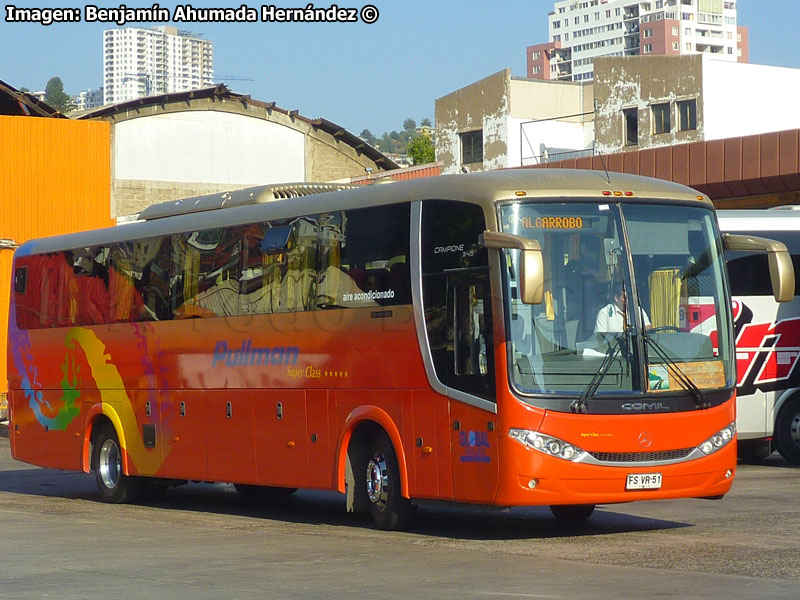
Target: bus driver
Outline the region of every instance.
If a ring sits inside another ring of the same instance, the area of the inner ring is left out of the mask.
[[[626,321],[626,293],[621,282],[614,282],[611,287],[610,294],[612,301],[608,304],[600,309],[597,315],[595,326],[595,333],[619,333],[623,332]],[[649,328],[651,324],[646,312],[642,308],[641,312],[643,324],[645,328]]]

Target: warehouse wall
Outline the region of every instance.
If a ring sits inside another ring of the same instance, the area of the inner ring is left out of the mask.
[[[0,238],[11,240],[18,244],[33,238],[111,226],[110,209],[110,127],[108,123],[18,116],[0,116]],[[6,370],[7,330],[11,274],[11,251],[0,251],[0,392],[7,392]]]

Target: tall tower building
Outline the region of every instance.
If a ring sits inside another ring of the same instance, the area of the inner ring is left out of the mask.
[[[104,104],[123,102],[141,97],[208,87],[213,85],[213,42],[170,26],[160,26],[149,29],[133,28],[108,29],[104,31],[104,93],[103,100]]]
[[[553,11],[549,13],[549,42],[527,47],[527,75],[531,78],[574,81],[593,79],[593,59],[600,56],[654,55],[672,55],[709,53],[722,60],[748,62],[748,41],[747,28],[737,26],[736,2],[723,0],[563,0],[555,2]]]

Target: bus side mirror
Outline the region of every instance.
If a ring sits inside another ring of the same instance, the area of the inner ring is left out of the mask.
[[[544,291],[544,271],[542,251],[539,242],[535,240],[516,235],[497,232],[485,231],[481,237],[481,244],[486,247],[500,249],[504,248],[517,249],[521,250],[520,263],[520,271],[518,279],[520,283],[520,293],[522,302],[526,304],[539,304],[543,301]]]
[[[768,256],[768,261],[774,297],[777,302],[788,302],[794,299],[795,283],[795,276],[792,261],[786,246],[781,242],[774,240],[754,236],[725,233],[722,236],[724,250],[737,251],[766,252]]]

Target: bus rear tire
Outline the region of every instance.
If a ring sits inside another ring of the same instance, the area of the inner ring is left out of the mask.
[[[580,521],[588,519],[593,513],[595,509],[595,504],[582,504],[580,505],[551,505],[550,509],[552,513],[558,520],[565,521]]]
[[[774,438],[778,451],[786,460],[795,464],[800,464],[800,395],[795,395],[786,402],[780,410],[775,425]]]
[[[369,446],[366,464],[365,482],[370,511],[374,522],[382,530],[401,530],[407,528],[413,519],[414,507],[409,500],[401,495],[400,479],[398,462],[391,441],[383,431],[374,436]]]
[[[102,500],[109,503],[132,503],[137,501],[142,497],[144,490],[144,482],[143,478],[125,475],[122,466],[122,454],[116,432],[110,423],[101,425],[94,443],[92,454],[92,464],[98,489]]]

